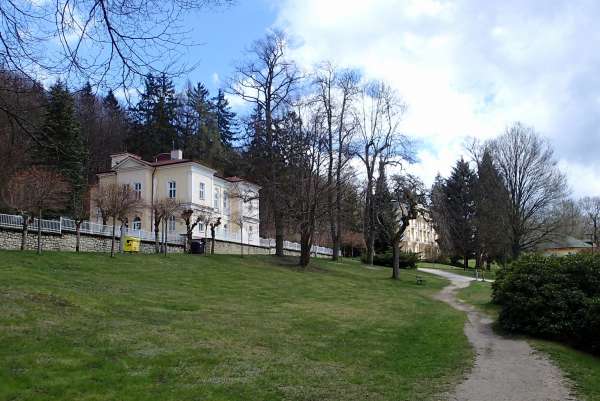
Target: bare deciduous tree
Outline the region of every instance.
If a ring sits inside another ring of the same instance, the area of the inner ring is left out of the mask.
[[[329,225],[333,251],[331,260],[337,260],[340,251],[342,232],[342,205],[344,170],[347,163],[350,159],[349,144],[353,131],[353,125],[349,118],[351,108],[359,89],[359,74],[352,70],[338,70],[330,63],[323,63],[316,72],[317,98],[323,108],[325,115],[325,125],[327,133],[327,151],[328,155],[327,172],[327,183],[328,187],[327,202]]]
[[[290,216],[297,227],[300,234],[300,266],[305,267],[309,265],[312,247],[315,242],[315,234],[319,220],[326,215],[326,200],[327,182],[323,175],[327,165],[326,113],[320,105],[316,107],[307,107],[303,117],[305,121],[294,113],[290,113],[291,123],[286,125],[285,134],[288,138],[288,165],[290,184],[286,199]]]
[[[285,213],[282,207],[283,203],[280,198],[282,179],[279,175],[283,162],[279,154],[279,139],[275,127],[277,118],[281,117],[287,105],[301,78],[294,62],[286,58],[287,46],[287,39],[284,33],[280,31],[270,32],[264,39],[255,42],[249,51],[251,60],[237,67],[235,74],[229,84],[229,92],[238,96],[251,103],[264,114],[264,121],[260,125],[264,127],[259,138],[255,138],[255,145],[258,149],[259,155],[255,155],[253,163],[254,172],[253,176],[263,187],[262,193],[270,205],[275,224],[276,256],[283,256],[284,224]]]
[[[383,215],[378,213],[379,224],[385,227],[383,231],[385,233],[392,245],[393,255],[393,268],[392,279],[399,279],[399,267],[401,244],[405,231],[410,226],[410,221],[415,219],[420,215],[425,216],[426,210],[426,195],[423,184],[417,177],[409,174],[394,175],[391,180],[390,197],[391,207],[384,207],[380,210],[390,212]]]
[[[517,122],[506,129],[505,133],[488,144],[508,192],[510,200],[510,211],[511,245],[513,257],[517,257],[522,251],[531,249],[555,233],[560,224],[560,220],[552,210],[556,204],[564,199],[566,195],[566,178],[559,170],[550,144],[531,128]]]
[[[41,167],[35,166],[28,169],[18,172],[10,179],[7,187],[3,193],[4,201],[21,215],[23,219],[23,225],[21,245],[21,250],[24,250],[28,227],[32,220],[32,215],[37,215],[38,219],[37,244],[37,254],[41,253],[42,249],[41,242],[41,220],[43,216],[43,212],[47,210],[58,210],[64,207],[67,199],[69,185],[62,175],[54,171]]]
[[[593,247],[598,246],[599,235],[600,225],[600,197],[585,197],[579,200],[579,207],[583,215],[585,225],[588,230],[591,237]]]
[[[159,216],[159,225],[162,220],[163,231],[162,229],[163,237],[163,243],[164,245],[162,250],[165,255],[167,254],[168,242],[168,225],[169,221],[172,217],[176,217],[180,213],[182,206],[181,202],[177,201],[176,199],[170,198],[159,199],[154,205],[155,209],[155,225],[157,216]]]
[[[72,197],[71,202],[72,204],[71,209],[72,217],[75,223],[76,235],[76,252],[80,252],[81,227],[84,221],[89,219],[90,210],[88,201],[89,197],[89,192],[86,191],[86,194],[75,196]]]
[[[399,126],[406,107],[394,90],[383,82],[369,82],[361,89],[358,101],[353,111],[357,130],[357,137],[353,145],[353,153],[360,159],[364,166],[366,175],[365,196],[365,203],[363,217],[363,227],[367,253],[367,260],[369,264],[373,264],[375,234],[377,225],[376,218],[376,182],[378,178],[383,178],[386,167],[390,165],[412,160],[412,152],[409,139],[400,132]]]
[[[217,217],[210,220],[209,225],[211,233],[211,249],[210,251],[211,255],[214,255],[214,251],[216,238],[216,230],[221,224],[221,217]]]
[[[115,183],[100,185],[94,195],[94,201],[96,205],[103,205],[107,214],[112,220],[111,258],[115,256],[116,228],[117,219],[123,224],[129,215],[140,209],[141,205],[134,191],[128,186]],[[121,236],[121,243],[124,240]]]

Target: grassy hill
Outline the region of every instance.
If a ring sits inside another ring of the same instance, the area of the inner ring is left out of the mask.
[[[414,272],[403,271],[400,283],[388,279],[389,270],[369,270],[352,261],[336,264],[320,260],[307,271],[298,271],[289,259],[279,260],[271,257],[203,256],[175,255],[120,255],[114,260],[103,254],[48,253],[41,255],[2,251],[0,259],[0,399],[43,400],[416,400],[432,398],[455,381],[472,362],[472,352],[463,333],[464,315],[429,297],[446,283],[430,277],[422,287],[415,283]]]

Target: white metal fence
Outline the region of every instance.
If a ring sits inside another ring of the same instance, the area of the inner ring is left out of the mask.
[[[63,231],[72,232],[76,232],[76,224],[74,220],[62,217],[55,220],[51,220],[41,219],[41,231],[45,233],[62,233]],[[85,221],[81,223],[80,232],[84,234],[88,234],[106,236],[112,236],[113,226]],[[0,214],[0,226],[5,227],[21,229],[23,224],[23,217],[16,215]],[[154,241],[155,237],[155,233],[141,230],[123,229],[124,235],[131,236],[148,241]],[[182,236],[170,233],[167,237],[167,242],[174,244],[182,244],[185,240]],[[28,226],[29,231],[38,231],[38,220],[36,217]],[[115,229],[115,234],[118,239],[121,235],[121,230],[118,225]]]
[[[240,233],[225,231],[217,231],[215,238],[219,240],[271,248],[275,249],[275,239],[269,239],[261,238],[256,235],[252,237],[245,235],[242,239]],[[76,225],[74,220],[61,217],[60,219],[52,220],[41,219],[41,231],[47,233],[62,233],[63,231],[72,232],[76,232]],[[104,225],[87,221],[81,223],[80,232],[84,234],[88,234],[106,236],[112,236],[113,225]],[[23,224],[23,220],[21,216],[16,215],[0,214],[0,227],[6,227],[10,228],[21,229]],[[147,241],[155,241],[155,233],[142,230],[124,229],[125,235],[132,236]],[[167,242],[173,244],[182,244],[186,242],[184,236],[177,234],[167,234]],[[313,245],[310,252],[325,255],[331,255],[333,251],[329,248]],[[295,251],[300,251],[300,244],[295,242],[284,241],[284,249]],[[37,231],[40,220],[36,218],[29,223],[29,230],[33,231]],[[115,227],[115,234],[118,239],[121,234],[120,226]],[[159,239],[162,243],[162,233]]]

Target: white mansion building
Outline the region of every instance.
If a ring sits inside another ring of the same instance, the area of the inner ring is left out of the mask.
[[[99,187],[108,183],[127,185],[135,191],[138,198],[144,206],[134,215],[128,216],[129,228],[135,230],[153,231],[153,217],[151,205],[155,202],[167,198],[174,199],[181,203],[183,209],[190,209],[197,213],[210,214],[214,218],[221,217],[221,224],[217,229],[218,238],[239,242],[241,237],[244,243],[259,245],[259,186],[255,184],[238,177],[224,177],[219,175],[217,171],[195,161],[183,158],[182,150],[174,150],[169,153],[159,154],[153,162],[144,160],[140,156],[129,153],[120,153],[111,155],[111,166],[110,171],[97,174]],[[168,235],[185,234],[186,230],[184,222],[179,216],[172,216],[167,223]],[[194,231],[194,238],[201,238],[206,235],[210,236],[206,226],[199,224]],[[99,209],[91,202],[91,219],[101,224],[102,218]]]

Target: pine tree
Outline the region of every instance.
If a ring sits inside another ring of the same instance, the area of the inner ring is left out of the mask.
[[[508,218],[509,214],[509,195],[505,187],[500,174],[493,162],[491,153],[486,148],[478,165],[478,175],[475,195],[476,211],[476,217],[475,221],[477,229],[478,251],[478,260],[489,263],[493,260],[503,261],[510,247],[510,234]]]
[[[45,118],[42,133],[43,142],[37,148],[37,154],[39,163],[55,169],[65,177],[71,187],[71,198],[67,205],[72,205],[83,197],[87,183],[85,162],[87,161],[87,155],[75,111],[75,106],[73,97],[64,83],[58,80],[50,89],[47,101]]]
[[[180,104],[175,92],[173,82],[163,73],[158,77],[149,74],[145,82],[145,88],[138,103],[132,110],[132,115],[135,123],[135,127],[129,141],[130,149],[147,159],[151,159],[159,153],[169,151],[173,145],[181,146],[178,135],[178,115]]]
[[[225,162],[224,148],[220,140],[218,128],[218,123],[215,108],[209,97],[209,91],[205,88],[203,84],[199,83],[194,87],[188,86],[185,95],[185,105],[183,115],[184,124],[182,124],[184,135],[186,152],[189,157],[202,160],[215,168],[222,169]]]
[[[212,100],[215,115],[221,143],[227,148],[232,148],[236,138],[234,130],[236,114],[232,112],[223,90],[219,88],[218,94]]]
[[[447,215],[447,223],[449,227],[450,240],[455,252],[463,257],[465,270],[468,266],[468,260],[474,254],[476,243],[476,235],[475,216],[476,212],[475,203],[475,197],[476,175],[465,161],[461,158],[453,169],[451,176],[447,179],[444,188],[445,199]]]
[[[86,171],[86,176],[88,180],[93,178],[95,173],[94,168],[100,162],[94,158],[97,156],[97,150],[102,148],[102,144],[98,143],[102,135],[102,130],[100,124],[101,117],[99,112],[100,104],[99,100],[93,92],[93,89],[89,82],[84,85],[75,98],[76,111],[77,119],[80,129],[83,146],[91,160],[85,160],[84,167]]]

